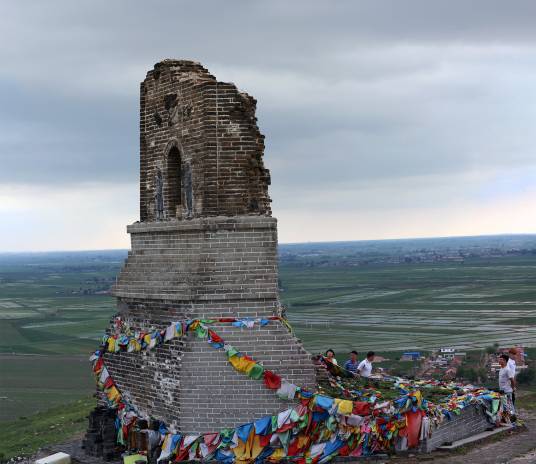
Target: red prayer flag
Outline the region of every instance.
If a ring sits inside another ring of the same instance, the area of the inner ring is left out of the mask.
[[[265,370],[264,373],[264,382],[267,388],[274,390],[280,389],[281,385],[281,377],[280,377],[269,370]]]
[[[97,373],[102,369],[104,361],[102,357],[98,359],[94,366],[94,372]]]
[[[111,388],[114,384],[112,377],[108,377],[104,384],[104,388]]]
[[[353,413],[354,414],[363,416],[370,415],[370,403],[364,402],[354,402]]]
[[[215,332],[209,328],[208,333],[212,342],[215,343],[223,343],[223,339]]]
[[[410,411],[405,413],[406,418],[407,428],[407,432],[408,448],[416,448],[419,444],[419,434],[421,425],[422,417],[419,411],[414,412]]]
[[[350,449],[347,443],[340,448],[338,452],[339,456],[348,456],[350,453]]]
[[[297,438],[292,442],[291,442],[288,448],[287,455],[288,456],[290,457],[295,456],[297,455],[299,451],[298,442],[298,438]]]
[[[260,446],[265,447],[269,445],[270,444],[270,440],[273,434],[271,432],[270,434],[263,436],[259,436],[259,440]]]

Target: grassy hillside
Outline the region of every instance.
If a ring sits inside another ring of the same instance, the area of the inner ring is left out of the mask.
[[[61,442],[72,436],[82,432],[87,429],[87,422],[86,418],[95,405],[95,400],[90,398],[82,398],[82,399],[49,409],[44,412],[36,413],[29,417],[22,417],[17,420],[0,422],[0,461],[14,456],[31,454],[41,447]]]
[[[0,379],[0,422],[41,412],[51,407],[69,402],[91,394],[95,391],[95,384],[88,360],[88,356],[70,356],[14,355],[0,355],[1,374]]]
[[[2,375],[0,375],[0,421],[14,419],[89,395],[95,390],[88,360],[90,352],[95,349],[102,334],[115,310],[115,301],[108,295],[101,293],[110,287],[122,263],[123,252],[92,252],[88,253],[53,253],[22,255],[0,255],[0,363]]]

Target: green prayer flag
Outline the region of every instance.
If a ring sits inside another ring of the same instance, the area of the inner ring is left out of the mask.
[[[234,347],[230,346],[226,353],[228,357],[229,358],[238,354],[239,352]]]
[[[196,334],[198,338],[206,338],[207,336],[207,329],[202,327],[201,325],[198,325],[195,330]]]
[[[262,378],[263,377],[264,369],[261,365],[257,364],[256,363],[250,371],[249,370],[248,376],[253,379],[258,380]]]
[[[272,416],[272,432],[276,431],[278,427],[278,416]]]

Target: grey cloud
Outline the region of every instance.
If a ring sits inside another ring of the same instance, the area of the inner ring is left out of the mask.
[[[426,179],[443,173],[455,181],[468,172],[479,171],[487,173],[533,165],[531,111],[532,89],[526,84],[536,71],[535,3],[531,1],[508,3],[498,0],[440,2],[420,1],[255,2],[165,1],[63,1],[3,2],[0,9],[0,38],[10,46],[1,47],[0,130],[1,183],[58,185],[85,182],[137,182],[137,127],[138,83],[153,63],[165,57],[191,58],[203,62],[219,79],[230,80],[259,99],[259,123],[267,138],[267,164],[273,171],[275,198],[291,185],[294,190],[309,191],[311,183],[320,191],[330,192],[349,183],[361,187],[376,183],[398,184],[401,179],[422,179],[414,185],[423,192],[434,188]]]
[[[34,89],[21,89],[5,84],[0,86],[0,94],[3,104],[0,108],[0,150],[2,162],[0,182],[7,183],[46,184],[54,186],[61,184],[74,184],[91,181],[128,182],[137,177],[138,151],[136,134],[137,126],[137,102],[111,101],[94,99],[90,102]]]

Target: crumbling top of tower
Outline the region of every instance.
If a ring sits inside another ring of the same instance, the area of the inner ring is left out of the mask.
[[[198,62],[179,60],[165,60],[156,64],[141,84],[140,137],[140,209],[141,221],[154,221],[212,216],[271,215],[269,192],[270,175],[263,162],[264,138],[257,127],[255,114],[256,100],[247,94],[237,90],[234,84],[219,82]]]

